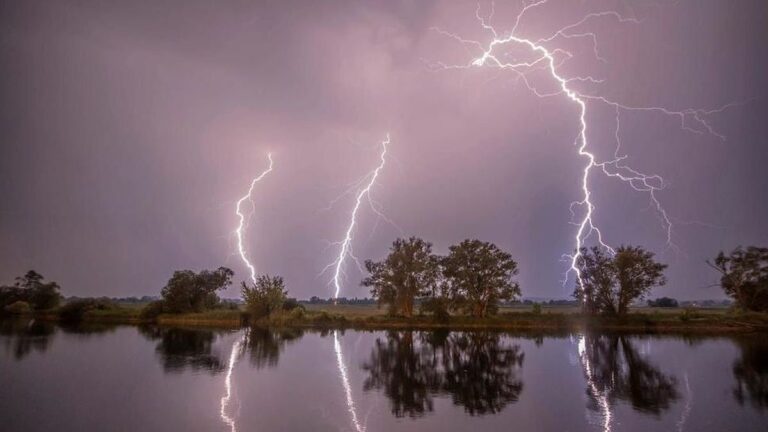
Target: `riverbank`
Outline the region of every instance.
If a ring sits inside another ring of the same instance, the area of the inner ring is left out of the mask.
[[[142,318],[141,308],[118,307],[113,309],[87,311],[80,320],[87,323],[132,324],[155,324],[171,326],[203,326],[229,329],[252,325],[298,328],[381,330],[424,330],[435,329],[458,330],[533,330],[578,331],[593,330],[659,333],[725,333],[768,332],[768,314],[746,313],[736,313],[723,309],[675,309],[657,310],[645,308],[636,310],[623,317],[586,316],[571,308],[545,308],[539,313],[524,308],[503,310],[499,315],[483,318],[476,318],[465,316],[453,316],[444,320],[425,315],[415,316],[410,318],[385,316],[381,310],[368,306],[359,307],[324,305],[320,307],[311,307],[252,322],[244,311],[236,309],[214,310],[200,313],[180,314],[162,314],[153,319]],[[39,319],[49,321],[59,321],[60,317],[54,311],[35,315]]]

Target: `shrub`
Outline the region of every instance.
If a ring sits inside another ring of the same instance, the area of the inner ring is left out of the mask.
[[[250,287],[243,281],[241,291],[246,307],[253,319],[259,319],[270,315],[275,312],[282,310],[286,299],[287,294],[282,277],[277,276],[273,277],[266,275],[260,275]]]
[[[542,313],[542,309],[541,304],[537,303],[534,303],[532,309],[532,313],[536,315],[540,315]]]
[[[283,302],[282,309],[285,311],[292,311],[295,309],[299,308],[303,310],[304,306],[299,303],[297,299],[293,298],[288,298]]]
[[[140,313],[140,317],[143,319],[155,320],[159,315],[163,313],[164,309],[164,302],[161,300],[157,300],[151,302],[144,306]]]
[[[4,309],[4,311],[10,314],[18,315],[22,315],[31,313],[32,309],[28,302],[21,301],[17,301],[7,306]]]
[[[441,297],[431,297],[423,300],[420,305],[420,311],[423,312],[430,313],[438,320],[445,321],[450,319],[449,307],[449,303],[448,299]]]
[[[77,322],[81,321],[87,312],[93,310],[107,310],[114,309],[117,307],[111,300],[104,298],[99,299],[89,298],[68,302],[60,310],[60,320],[67,322]]]

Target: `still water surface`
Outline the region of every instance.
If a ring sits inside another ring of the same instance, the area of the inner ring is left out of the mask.
[[[729,338],[638,336],[611,334],[563,334],[472,332],[310,332],[255,329],[235,331],[158,327],[60,327],[33,321],[0,321],[0,429],[4,431],[406,431],[418,430],[463,431],[768,431],[768,338],[764,335],[745,335]]]

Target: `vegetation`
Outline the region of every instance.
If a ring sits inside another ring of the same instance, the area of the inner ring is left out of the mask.
[[[494,244],[477,240],[466,240],[457,245],[451,246],[449,255],[442,260],[443,272],[448,295],[453,307],[463,311],[475,317],[484,318],[488,313],[495,314],[500,300],[513,300],[521,295],[519,284],[512,279],[518,273],[517,264],[508,253],[502,251]]]
[[[287,299],[287,292],[285,289],[283,278],[278,276],[261,275],[257,277],[256,281],[250,285],[243,281],[241,290],[243,299],[247,309],[253,319],[258,319],[267,317],[279,311],[282,311]]]
[[[407,317],[413,316],[415,299],[435,294],[439,276],[439,260],[431,251],[432,244],[415,237],[407,239],[398,239],[394,242],[386,259],[380,262],[369,260],[365,261],[365,266],[370,275],[361,282],[364,287],[371,287],[372,296],[377,299],[380,305],[384,304],[388,306],[390,315],[401,315]]]
[[[673,308],[679,307],[679,303],[676,299],[667,297],[662,297],[655,300],[648,300],[647,303],[649,307]]]
[[[215,271],[206,270],[196,273],[190,270],[176,271],[161,292],[163,313],[181,313],[200,312],[218,306],[220,301],[217,292],[230,285],[234,273],[230,268],[220,267]]]
[[[117,308],[115,304],[108,300],[104,299],[98,299],[88,298],[68,302],[60,309],[59,314],[61,321],[70,322],[81,322],[87,312],[97,310],[109,310]]]
[[[625,315],[628,311],[629,305],[636,300],[642,300],[654,286],[664,286],[666,282],[663,272],[667,266],[654,261],[654,254],[640,247],[626,246],[621,246],[611,255],[607,254],[601,247],[582,248],[577,263],[580,273],[574,293],[574,297],[582,300],[585,312],[592,314],[601,313],[612,315]]]
[[[768,310],[768,248],[751,246],[744,249],[740,247],[736,248],[727,256],[721,251],[713,262],[708,262],[711,267],[720,272],[721,276],[720,284],[725,293],[735,301],[737,306],[743,310],[764,312]]]
[[[56,282],[43,282],[44,277],[33,270],[29,270],[25,275],[15,279],[15,283],[11,286],[0,286],[0,309],[4,309],[11,304],[18,302],[22,302],[27,303],[33,310],[45,310],[57,307],[61,301],[60,288]]]
[[[413,316],[414,306],[417,302],[421,304],[421,311],[431,313],[439,319],[447,319],[451,310],[464,312],[480,318],[496,313],[500,301],[515,300],[520,294],[519,285],[511,278],[518,273],[517,264],[508,253],[501,251],[495,244],[473,240],[466,240],[457,245],[451,246],[449,256],[441,257],[432,254],[430,243],[416,237],[395,240],[386,259],[380,262],[366,261],[366,268],[371,275],[362,281],[363,286],[372,287],[371,293],[380,305],[387,305],[389,315]]]

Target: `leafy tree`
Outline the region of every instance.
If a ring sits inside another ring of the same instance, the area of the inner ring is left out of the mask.
[[[216,292],[229,286],[234,273],[230,268],[220,267],[214,271],[206,270],[196,273],[190,270],[176,271],[161,292],[163,303],[163,311],[171,313],[178,313],[199,312],[216,306],[220,301]]]
[[[378,262],[367,260],[364,265],[371,276],[364,279],[361,284],[366,287],[371,287],[371,294],[377,300],[379,305],[386,304],[390,315],[402,314],[407,317],[412,317],[414,308],[414,299],[421,297],[434,294],[436,289],[439,276],[439,259],[431,253],[431,244],[419,238],[412,237],[407,240],[398,238],[393,244],[388,255],[384,261]]]
[[[582,248],[577,263],[577,267],[580,273],[573,296],[581,301],[585,312],[595,315],[607,306],[611,311],[615,311],[611,297],[615,283],[615,271],[611,257],[602,248],[594,247],[590,249]]]
[[[448,293],[454,306],[465,311],[476,317],[483,317],[498,310],[498,301],[503,300],[515,300],[521,293],[519,285],[513,278],[518,272],[517,264],[512,258],[510,254],[501,250],[494,244],[477,240],[466,240],[457,245],[451,246],[449,255],[442,260],[443,274],[446,279]]]
[[[644,298],[654,286],[663,286],[666,282],[663,272],[667,266],[654,261],[654,254],[639,247],[627,246],[618,247],[611,258],[599,248],[595,247],[590,250],[583,248],[577,263],[580,273],[580,277],[573,296],[582,301],[586,311],[592,313],[601,312],[613,315],[622,315],[627,313],[630,304],[635,300]]]
[[[741,309],[755,311],[768,311],[768,248],[751,246],[744,249],[740,247],[735,249],[727,256],[721,251],[713,262],[707,263],[721,274],[720,285],[726,294],[732,298]]]
[[[680,305],[676,299],[667,297],[662,297],[655,300],[648,300],[648,306],[651,307],[674,308],[676,308]]]
[[[278,276],[260,275],[250,287],[246,282],[243,282],[241,290],[243,299],[252,317],[256,319],[268,316],[273,313],[282,310],[287,298],[287,292],[285,289],[283,278]]]
[[[16,278],[13,286],[6,286],[0,287],[0,306],[5,306],[18,301],[28,302],[35,310],[41,310],[54,308],[59,305],[61,298],[59,285],[55,282],[43,282],[43,276],[31,269],[23,276]]]

